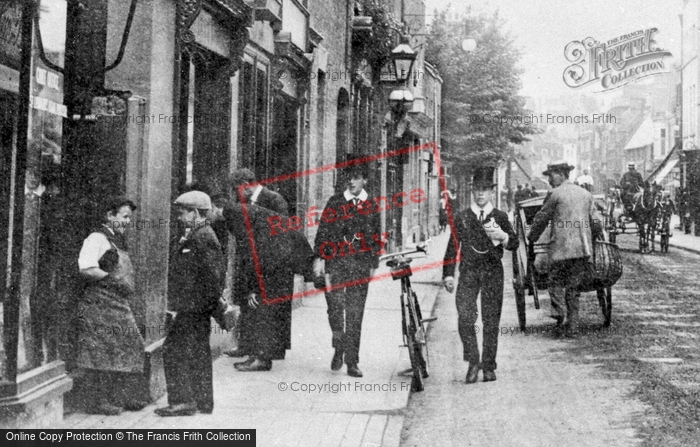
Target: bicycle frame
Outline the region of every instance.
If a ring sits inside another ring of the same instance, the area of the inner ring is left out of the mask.
[[[408,347],[412,370],[412,390],[421,392],[424,388],[423,379],[428,378],[428,358],[426,332],[423,324],[433,319],[423,319],[417,297],[411,286],[410,278],[411,274],[410,262],[415,258],[407,258],[406,255],[425,251],[425,246],[419,246],[414,250],[410,250],[383,256],[379,260],[390,258],[386,263],[391,269],[392,279],[401,281],[402,332],[404,340],[404,346]]]

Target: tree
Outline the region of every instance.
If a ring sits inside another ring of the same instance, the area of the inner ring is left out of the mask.
[[[510,36],[503,32],[503,22],[496,13],[490,16],[483,15],[473,16],[469,8],[467,17],[458,23],[447,21],[447,10],[436,13],[425,59],[438,69],[443,80],[442,97],[442,158],[454,162],[457,167],[470,167],[479,164],[495,164],[499,161],[512,157],[513,146],[528,141],[527,135],[535,133],[536,129],[521,118],[530,113],[524,107],[525,99],[518,95],[521,71],[515,66],[520,56]],[[470,53],[465,52],[461,47],[462,40],[467,37],[467,32],[478,37],[476,50]]]

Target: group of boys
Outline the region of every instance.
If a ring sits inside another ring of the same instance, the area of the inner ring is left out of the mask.
[[[242,311],[240,343],[234,355],[249,355],[248,360],[235,364],[238,371],[270,371],[273,359],[283,359],[291,338],[291,303],[285,298],[292,294],[294,273],[304,274],[306,280],[314,280],[317,287],[330,286],[326,292],[332,346],[335,350],[330,367],[335,371],[346,365],[348,376],[363,377],[358,365],[362,322],[369,283],[386,242],[380,235],[380,215],[362,210],[375,204],[366,189],[367,175],[360,166],[349,169],[346,190],[329,198],[325,208],[355,210],[349,219],[319,219],[313,251],[291,236],[300,232],[288,232],[273,240],[269,235],[269,217],[288,214],[286,203],[282,197],[256,182],[253,173],[245,169],[234,174],[233,185],[243,203],[222,203],[215,214],[236,240],[236,286],[232,295]],[[225,281],[226,268],[221,246],[214,230],[206,221],[212,207],[210,196],[200,191],[190,191],[177,198],[178,219],[186,226],[182,238],[174,245],[171,259],[168,307],[168,332],[164,345],[164,358],[169,406],[155,410],[161,416],[191,415],[197,411],[209,413],[213,410],[211,351],[209,345],[210,317],[221,318],[219,302]],[[519,243],[506,214],[492,206],[494,168],[476,168],[472,180],[473,200],[470,207],[457,213],[444,258],[444,286],[451,294],[455,288],[455,270],[459,263],[456,297],[459,333],[463,347],[463,359],[469,364],[465,382],[475,383],[482,369],[484,382],[495,381],[496,359],[500,319],[503,300],[504,276],[501,260],[504,250],[515,250]],[[590,219],[593,210],[591,193],[567,180],[572,167],[564,162],[556,162],[545,171],[553,188],[535,219],[527,240],[535,242],[552,221],[550,290],[552,299],[553,316],[568,335],[575,336],[578,326],[577,272],[584,270],[591,255],[594,236],[589,225],[555,225],[560,220]],[[477,299],[479,294],[484,331],[482,355],[477,344],[475,325],[478,313]],[[328,256],[328,247],[344,247],[347,256]],[[255,246],[257,263],[253,263],[251,244]],[[262,294],[267,294],[273,304],[262,302]],[[574,235],[558,235],[560,231],[581,233]],[[282,297],[281,305],[273,299]]]

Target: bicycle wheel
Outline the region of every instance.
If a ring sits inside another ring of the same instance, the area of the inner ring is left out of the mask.
[[[427,364],[426,360],[427,348],[425,338],[425,334],[418,313],[419,311],[415,294],[410,288],[406,296],[406,300],[404,308],[405,316],[406,345],[409,351],[409,357],[412,369],[412,390],[417,392],[424,391],[424,386],[423,379],[428,377]]]

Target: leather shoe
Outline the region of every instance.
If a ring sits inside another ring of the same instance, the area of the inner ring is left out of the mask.
[[[149,403],[145,401],[137,400],[128,400],[124,405],[124,409],[127,411],[139,411],[145,408]]]
[[[244,366],[252,364],[255,360],[255,358],[254,356],[250,356],[247,360],[240,362],[238,362],[234,363],[234,367],[237,368],[241,366]]]
[[[363,374],[356,364],[354,365],[347,365],[347,372],[349,376],[354,377],[363,377]]]
[[[240,349],[235,349],[231,350],[226,350],[222,353],[230,357],[244,357],[248,355],[242,350]]]
[[[272,366],[272,360],[266,360],[255,358],[253,362],[249,364],[245,364],[238,366],[234,367],[239,371],[245,372],[260,371],[270,371]]]
[[[197,408],[195,403],[188,403],[182,404],[172,405],[156,409],[155,412],[158,415],[162,417],[183,416],[190,416],[196,413]]]
[[[484,370],[483,375],[483,381],[486,382],[496,381],[496,375],[494,371],[492,370]]]
[[[208,405],[199,405],[198,403],[197,407],[197,411],[204,414],[212,414],[213,412],[213,407]]]
[[[467,384],[471,384],[476,383],[478,379],[479,367],[478,365],[470,365],[467,373],[465,381]]]
[[[340,370],[342,368],[343,362],[343,351],[338,349],[336,349],[331,363],[331,370],[336,371]]]

